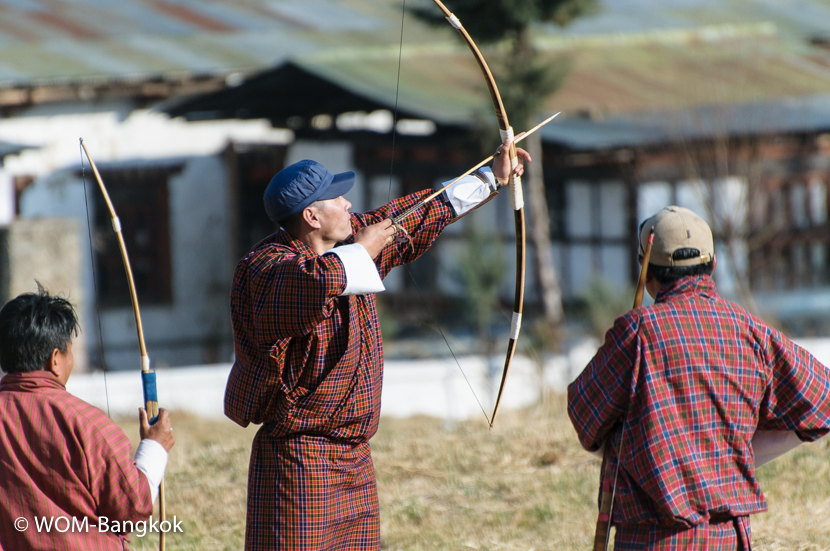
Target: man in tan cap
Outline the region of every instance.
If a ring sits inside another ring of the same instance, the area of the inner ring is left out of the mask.
[[[751,549],[749,515],[765,511],[768,507],[755,475],[756,467],[805,441],[815,441],[830,430],[830,378],[827,369],[801,348],[739,306],[719,298],[712,276],[716,263],[712,233],[705,221],[689,209],[670,205],[640,225],[640,263],[651,227],[655,232],[645,285],[655,304],[634,309],[617,319],[595,357],[568,390],[569,414],[583,446],[591,452],[607,447],[601,471],[602,480],[612,480],[614,499],[610,522],[616,527],[614,550]]]

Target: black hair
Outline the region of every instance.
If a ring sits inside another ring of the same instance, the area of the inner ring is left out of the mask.
[[[290,234],[294,235],[299,224],[302,219],[302,215],[303,211],[297,213],[284,220],[278,221],[279,226],[290,233]]]
[[[28,293],[22,294],[5,304],[0,311],[0,369],[7,373],[19,373],[43,370],[55,348],[62,353],[66,353],[68,345],[77,334],[79,325],[76,313],[71,303],[65,299],[52,296],[42,289],[37,293]]]
[[[673,283],[685,277],[703,275],[712,275],[714,267],[714,263],[712,259],[710,262],[688,266],[673,266],[665,267],[649,263],[648,272],[660,283],[664,285]],[[700,250],[693,248],[682,248],[673,252],[672,257],[675,260],[682,260],[700,257]]]
[[[301,223],[303,219],[303,213],[305,208],[312,207],[320,208],[322,201],[316,201],[305,207],[298,212],[292,215],[286,219],[278,222],[280,226],[293,236],[296,236]]]

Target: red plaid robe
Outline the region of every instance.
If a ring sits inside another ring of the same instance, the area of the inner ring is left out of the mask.
[[[749,545],[749,515],[767,510],[767,505],[757,480],[751,439],[757,430],[795,430],[802,440],[813,441],[830,430],[830,377],[827,369],[800,347],[741,308],[720,298],[710,276],[688,277],[661,289],[654,305],[638,308],[617,319],[595,357],[568,390],[569,414],[583,446],[594,451],[607,439],[610,446],[601,476],[613,478],[620,455],[621,463],[612,518],[624,549],[734,549],[739,538]]]
[[[377,491],[368,441],[376,432],[379,420],[383,363],[383,352],[374,294],[338,297],[347,284],[343,265],[336,254],[319,255],[282,230],[259,242],[239,263],[232,283],[231,302],[236,358],[226,389],[225,414],[239,424],[264,423],[254,441],[250,465],[246,541],[247,550],[380,549]],[[438,199],[404,220],[403,225],[412,238],[412,250],[407,243],[387,246],[375,261],[382,279],[396,265],[410,262],[426,251],[450,219],[451,209]],[[353,230],[390,218],[420,201],[429,190],[394,201],[376,211],[352,215]]]
[[[147,479],[130,457],[131,443],[121,429],[96,408],[69,394],[50,372],[39,371],[29,373],[7,374],[0,381],[0,549],[8,551],[29,550],[58,551],[112,551],[125,549],[128,535],[97,531],[98,518],[105,516],[112,522],[147,520],[152,512],[151,494]],[[36,530],[35,517],[67,517],[71,528],[61,533],[57,528],[66,529],[65,521],[59,521],[49,532]],[[16,531],[14,522],[21,516],[28,521],[28,530]],[[89,531],[71,529],[72,518],[80,525],[86,518]]]

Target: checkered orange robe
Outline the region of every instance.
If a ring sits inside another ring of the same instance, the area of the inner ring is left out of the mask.
[[[225,394],[225,414],[241,425],[264,423],[253,443],[249,476],[246,545],[247,550],[372,550],[380,548],[378,500],[368,439],[376,433],[379,419],[383,365],[383,351],[374,295],[338,296],[347,287],[344,266],[336,254],[319,255],[283,230],[259,242],[241,261],[236,269],[231,292],[231,305],[236,357]],[[403,221],[412,239],[412,249],[406,243],[387,246],[375,261],[382,279],[394,266],[412,261],[428,249],[453,215],[450,207],[438,199]],[[417,203],[430,192],[426,191],[394,201],[375,211],[352,215],[353,231],[391,217]]]
[[[68,393],[50,372],[8,373],[0,381],[0,550],[59,551],[122,551],[129,540],[128,535],[97,531],[99,516],[117,522],[146,520],[152,512],[151,492],[147,479],[130,457],[131,445],[123,431],[99,410]],[[34,516],[52,518],[65,517],[69,521],[55,521],[51,531],[37,531]],[[28,521],[28,530],[15,530],[15,521],[21,517]],[[76,522],[77,530],[71,525],[73,517]],[[83,529],[85,519],[88,530]]]

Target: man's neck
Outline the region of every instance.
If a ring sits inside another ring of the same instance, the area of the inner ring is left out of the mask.
[[[300,235],[291,235],[296,239],[302,242],[317,254],[322,255],[336,246],[336,243],[322,237],[317,229],[306,232],[301,232]]]

